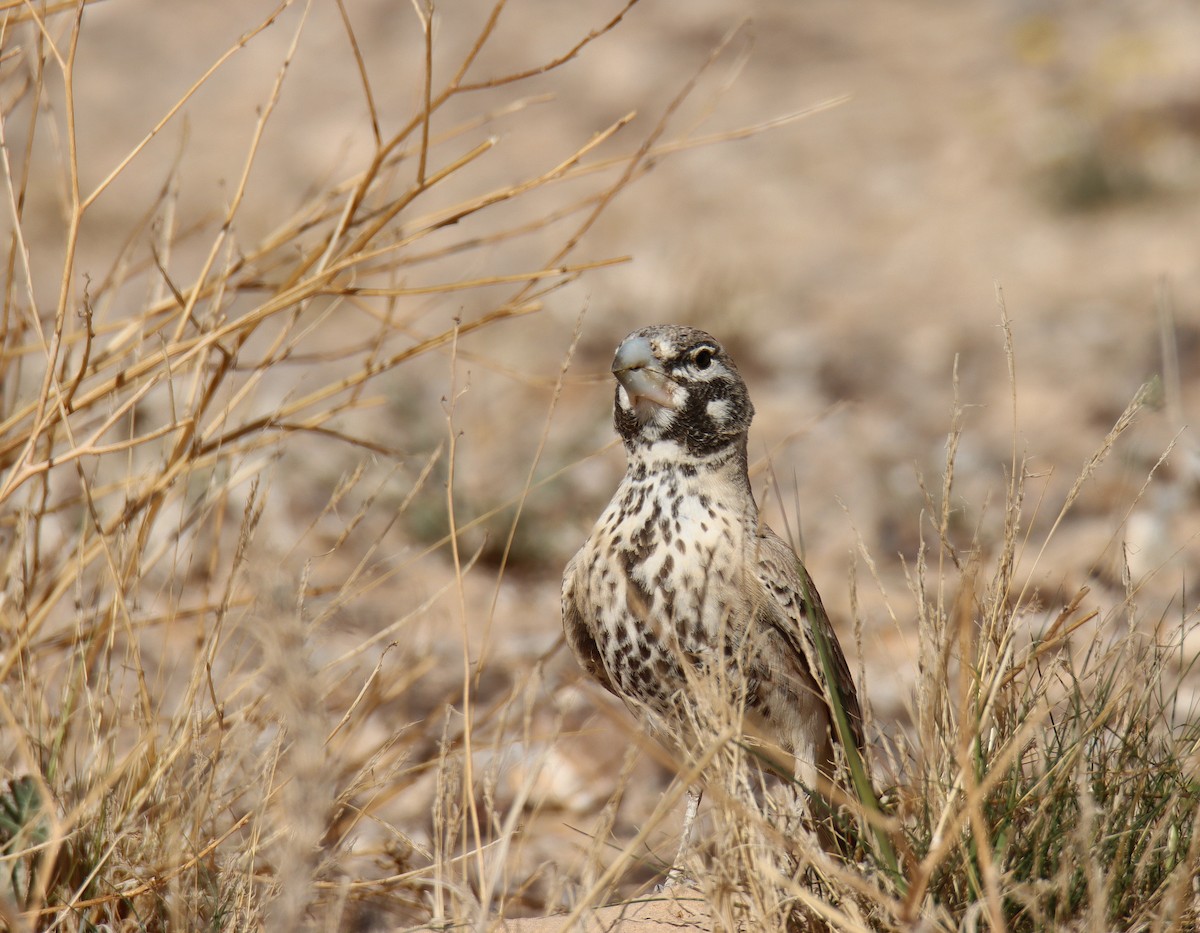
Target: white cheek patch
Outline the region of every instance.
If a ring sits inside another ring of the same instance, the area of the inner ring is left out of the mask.
[[[714,423],[723,424],[727,421],[730,415],[732,406],[728,400],[713,400],[708,403],[706,407],[706,412],[708,416]]]

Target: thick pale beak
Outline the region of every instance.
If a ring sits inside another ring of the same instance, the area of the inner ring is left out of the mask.
[[[612,372],[627,394],[631,406],[643,421],[652,416],[654,408],[676,409],[677,403],[672,390],[672,383],[660,366],[647,339],[639,336],[626,339],[617,350],[612,366]]]

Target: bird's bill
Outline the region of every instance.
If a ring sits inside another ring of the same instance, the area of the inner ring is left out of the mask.
[[[636,412],[640,419],[644,421],[653,416],[655,409],[676,409],[678,405],[674,383],[661,368],[653,353],[650,342],[643,337],[632,337],[625,340],[618,349],[612,367],[613,373],[623,389],[628,401],[628,407]]]
[[[640,369],[625,371],[615,374],[628,398],[630,407],[640,414],[650,414],[654,408],[662,408],[673,409],[677,407],[671,388],[671,382],[663,373],[652,370]]]

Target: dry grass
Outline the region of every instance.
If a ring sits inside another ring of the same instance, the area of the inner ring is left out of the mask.
[[[1026,527],[1028,464],[1015,448],[997,535],[979,527],[968,541],[955,541],[954,516],[956,454],[962,438],[961,409],[956,407],[941,489],[927,494],[930,540],[909,573],[920,629],[920,673],[913,697],[913,734],[875,725],[875,779],[882,789],[882,808],[869,790],[844,805],[845,829],[857,848],[849,862],[832,859],[779,808],[749,783],[734,710],[707,718],[707,738],[680,771],[682,784],[707,774],[712,805],[710,847],[691,861],[695,891],[720,929],[902,930],[980,928],[1003,930],[1116,929],[1189,930],[1200,920],[1198,759],[1200,735],[1192,710],[1178,708],[1179,689],[1195,673],[1185,648],[1197,630],[1194,610],[1148,624],[1136,610],[1137,588],[1126,572],[1127,596],[1104,609],[1092,608],[1085,589],[1057,608],[1042,608],[1019,582],[1037,561],[1081,493],[1143,411],[1152,392],[1142,389],[1084,465],[1043,541],[1034,541]],[[603,904],[623,862],[618,858],[579,903]],[[679,800],[674,793],[621,853],[626,861],[642,849],[656,819]],[[1008,319],[1003,319],[1013,392],[1017,390]],[[986,558],[981,539],[1001,542]]]
[[[410,9],[423,55],[416,109],[389,132],[346,9],[339,8],[366,105],[368,153],[253,243],[240,240],[239,221],[304,31],[303,12],[285,2],[228,49],[111,170],[81,163],[74,99],[77,46],[94,12],[87,3],[3,6],[0,82],[7,252],[0,357],[0,519],[6,580],[0,617],[0,921],[7,929],[362,929],[400,925],[484,925],[495,915],[583,911],[653,883],[668,866],[651,856],[691,774],[711,773],[715,846],[693,865],[702,895],[725,927],[771,928],[805,915],[840,929],[906,929],[918,918],[935,927],[1185,929],[1196,920],[1197,731],[1172,709],[1187,613],[1149,634],[1130,597],[1096,615],[1081,597],[1039,624],[1013,573],[1026,551],[1023,463],[1014,452],[999,551],[987,556],[953,538],[954,428],[942,491],[929,495],[932,541],[910,573],[919,608],[922,660],[912,738],[881,739],[875,770],[886,813],[857,813],[858,864],[835,863],[781,828],[744,778],[732,729],[718,729],[636,833],[624,835],[617,813],[639,764],[632,752],[585,842],[562,840],[561,744],[575,739],[593,701],[546,674],[553,657],[499,658],[489,629],[504,591],[526,504],[574,461],[539,469],[547,434],[527,456],[520,484],[501,508],[463,508],[457,410],[472,344],[541,309],[548,293],[621,257],[582,255],[580,242],[613,198],[662,157],[685,147],[748,135],[794,117],[715,137],[670,127],[712,58],[635,141],[626,116],[567,153],[529,152],[525,177],[497,184],[487,171],[497,122],[519,130],[530,105],[523,87],[614,38],[628,6],[552,59],[509,74],[480,66],[504,12],[502,2],[485,14],[448,77],[436,68],[432,4]],[[283,28],[294,29],[220,213],[209,223],[179,217],[177,179],[144,188],[138,223],[111,230],[101,209],[137,173],[143,153],[224,66]],[[404,374],[439,350],[450,359],[445,397],[416,397]],[[28,204],[59,191],[54,235],[33,237]],[[575,344],[570,342],[546,392],[548,432]],[[108,267],[80,269],[79,250],[106,242]],[[1096,456],[1105,457],[1144,400],[1139,397]]]

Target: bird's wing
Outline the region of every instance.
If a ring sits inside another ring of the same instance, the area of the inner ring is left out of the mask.
[[[862,714],[853,679],[839,642],[811,578],[791,547],[764,525],[757,539],[758,575],[773,605],[762,616],[803,662],[815,681],[827,690],[826,703],[836,702],[845,713],[846,723],[856,748],[862,750],[864,746]],[[831,707],[831,719],[836,723],[838,718]]]

